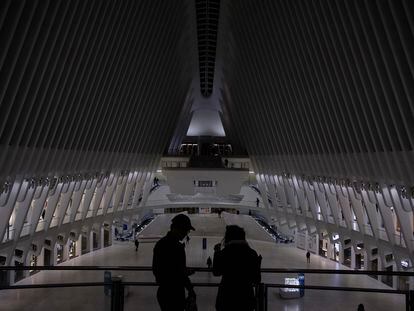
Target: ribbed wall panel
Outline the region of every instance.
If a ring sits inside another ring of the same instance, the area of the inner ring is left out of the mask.
[[[413,18],[414,8],[411,2],[402,0],[384,1],[279,0],[262,2],[259,6],[256,1],[223,1],[219,33],[218,56],[223,62],[225,87],[223,91],[223,104],[249,153],[267,171],[349,178],[411,184],[414,180],[414,176],[410,172],[414,171],[414,81],[413,58],[414,45]],[[226,51],[237,51],[236,55]]]
[[[189,9],[195,6],[187,1],[114,1],[73,0],[69,1],[1,1],[0,17],[0,178],[11,178],[16,174],[31,175],[43,175],[98,170],[128,169],[153,165],[154,157],[160,156],[168,144],[176,124],[190,86],[196,52],[195,39],[188,40],[191,33],[188,26],[194,24],[195,12],[190,13]]]

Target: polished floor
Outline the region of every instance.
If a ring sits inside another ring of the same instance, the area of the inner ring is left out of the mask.
[[[262,267],[285,268],[347,269],[337,263],[315,255],[311,255],[311,264],[306,264],[305,252],[289,245],[276,244],[268,241],[268,237],[250,217],[225,214],[220,218],[211,215],[201,216],[190,216],[196,229],[186,247],[188,266],[204,266],[208,256],[212,256],[213,245],[221,241],[226,224],[239,224],[245,226],[250,245],[263,256]],[[0,310],[14,311],[29,310],[57,310],[61,311],[72,310],[80,311],[99,310],[109,310],[108,300],[105,296],[101,287],[95,288],[66,288],[23,290],[9,290],[0,292]],[[339,310],[356,310],[359,303],[363,303],[366,310],[405,310],[405,297],[401,295],[351,292],[306,290],[305,297],[289,300],[281,299],[277,289],[271,289],[268,294],[269,302],[269,310],[294,311]],[[82,265],[129,266],[133,265],[146,266],[151,265],[154,242],[142,242],[137,253],[132,242],[115,242],[112,246],[68,261],[62,264],[71,266]],[[103,281],[103,272],[83,271],[43,271],[18,283],[24,284]],[[315,275],[309,274],[305,276],[307,285],[323,285],[380,288],[389,289],[388,287],[367,276],[335,275]],[[125,311],[146,310],[151,311],[159,310],[155,297],[156,287],[129,287],[125,302]],[[217,288],[196,288],[199,311],[213,310]],[[146,237],[163,235],[169,228],[170,216],[161,216],[141,233]],[[122,274],[125,280],[136,281],[154,281],[151,272],[115,272],[115,274]],[[214,277],[209,273],[197,273],[191,277],[193,282],[219,282],[219,278]],[[265,283],[281,283],[285,275],[263,274],[262,278]],[[202,250],[202,237],[207,237],[207,250]]]

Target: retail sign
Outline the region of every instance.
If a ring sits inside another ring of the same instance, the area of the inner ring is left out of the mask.
[[[207,214],[211,213],[211,208],[209,207],[203,207],[199,208],[199,213],[202,214]]]
[[[304,295],[304,289],[302,288],[280,288],[279,291],[281,298],[290,299],[303,297]],[[299,273],[297,277],[288,277],[284,279],[285,286],[286,285],[294,285],[298,286],[299,285],[304,286],[304,275],[303,273]]]

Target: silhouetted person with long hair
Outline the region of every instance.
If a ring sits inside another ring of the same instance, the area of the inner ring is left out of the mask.
[[[179,214],[172,219],[170,230],[167,235],[159,240],[154,247],[153,262],[152,266],[154,275],[159,286],[157,293],[157,299],[162,311],[183,311],[185,304],[185,289],[187,289],[190,296],[196,297],[189,276],[189,272],[186,266],[186,257],[184,245],[181,241],[189,234],[190,230],[194,230],[191,224],[189,217],[183,214]]]
[[[260,282],[261,278],[260,270],[261,258],[248,244],[245,237],[245,232],[242,228],[235,225],[226,226],[226,231],[224,239],[224,248],[221,250],[221,244],[216,244],[214,248],[215,252],[213,262],[213,274],[216,276],[223,276],[218,291],[216,302],[216,311],[228,311],[232,310],[243,311],[250,311],[255,309],[256,303],[254,293],[254,285]]]

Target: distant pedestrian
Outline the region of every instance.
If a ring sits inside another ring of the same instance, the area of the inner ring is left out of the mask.
[[[135,245],[135,250],[137,253],[139,245],[138,237],[136,237],[134,241]]]
[[[358,307],[357,311],[365,311],[364,305],[362,303],[358,305]]]
[[[228,166],[228,159],[225,159],[224,162],[225,167],[227,168]]]
[[[308,250],[306,254],[307,263],[310,264],[310,253]]]
[[[256,206],[258,209],[260,201],[258,197],[256,200]]]
[[[212,267],[212,260],[210,256],[209,256],[206,263],[209,269]]]

